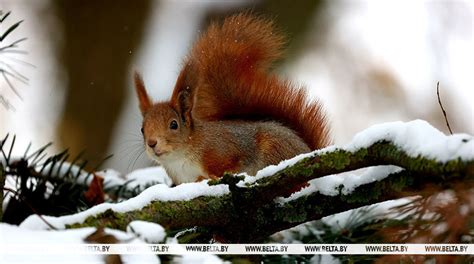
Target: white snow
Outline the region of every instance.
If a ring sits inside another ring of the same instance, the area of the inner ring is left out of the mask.
[[[147,243],[157,244],[163,242],[166,236],[165,229],[161,225],[154,223],[143,221],[138,220],[130,222],[127,228],[127,233],[131,233]]]
[[[395,207],[401,206],[410,202],[413,201],[413,198],[402,198],[400,199],[387,201],[364,207],[350,210],[325,217],[320,220],[313,221],[301,224],[292,228],[275,233],[271,236],[272,240],[281,243],[302,243],[298,240],[311,234],[316,237],[320,238],[323,242],[322,237],[325,233],[325,231],[319,229],[315,223],[319,221],[326,225],[330,226],[334,233],[349,229],[355,224],[362,224],[361,220],[368,221],[373,221],[379,219],[400,219],[407,216],[396,211],[390,210]]]
[[[394,210],[390,210],[393,208],[404,205],[413,201],[413,196],[412,198],[408,197],[395,200],[391,200],[360,208],[350,210],[336,214],[325,217],[321,219],[324,223],[332,227],[333,232],[344,230],[356,221],[360,221],[359,216],[363,216],[363,218],[369,221],[371,220],[395,218],[400,219],[406,216],[406,214],[401,214]]]
[[[196,231],[197,227],[191,227],[193,228],[189,228],[182,230],[175,234],[175,236],[173,238],[177,240],[178,238],[187,233],[191,233]]]
[[[387,140],[406,151],[409,156],[415,157],[422,155],[440,162],[445,162],[460,158],[464,160],[470,160],[474,159],[474,137],[467,134],[456,134],[447,136],[423,120],[416,120],[408,122],[393,122],[375,125],[355,135],[351,142],[340,149],[354,152],[361,148],[365,148],[378,141]],[[280,162],[278,165],[270,166],[259,171],[255,177],[246,175],[245,179],[238,183],[238,187],[243,187],[248,186],[262,178],[270,176],[283,169],[294,164],[303,159],[315,155],[320,155],[336,149],[335,145],[309,153],[300,155],[291,159]]]
[[[136,170],[130,173],[126,176],[127,180],[134,180],[130,184],[133,188],[135,185],[144,186],[148,185],[153,182],[162,183],[166,184],[168,186],[172,186],[172,182],[163,167],[160,166],[156,167],[150,167]]]
[[[106,169],[99,171],[95,172],[96,175],[104,179],[104,187],[105,189],[123,185],[126,181],[120,172],[117,171],[112,169]]]
[[[172,182],[162,167],[150,167],[148,168],[138,169],[128,174],[124,177],[121,173],[113,169],[107,169],[94,173],[104,179],[104,189],[112,188],[118,186],[122,186],[127,183],[127,189],[133,189],[138,187],[141,190],[156,184],[164,184],[168,186],[172,186]]]
[[[274,175],[275,173],[295,164],[305,158],[311,157],[317,154],[321,154],[327,152],[332,151],[337,148],[333,146],[329,146],[329,147],[309,153],[301,154],[290,159],[282,161],[277,165],[271,165],[257,172],[256,176],[252,176],[245,173],[239,174],[245,176],[243,180],[237,183],[237,186],[241,187],[245,187],[253,183],[262,178]]]
[[[432,126],[427,122],[423,120],[416,120],[409,122],[400,122],[402,121],[374,125],[356,135],[350,144],[343,148],[349,151],[354,151],[360,148],[366,147],[380,140],[388,140],[406,151],[408,155],[414,157],[422,155],[440,162],[445,162],[460,158],[464,160],[470,160],[474,159],[474,137],[467,134],[455,134],[447,136]]]
[[[335,196],[339,194],[339,187],[342,186],[341,192],[344,194],[350,194],[356,187],[383,179],[389,175],[389,174],[396,173],[402,170],[400,167],[388,165],[389,166],[378,166],[332,175],[314,179],[308,182],[310,185],[297,192],[293,193],[290,197],[286,198],[280,197],[275,200],[280,203],[285,203],[316,192],[329,196]]]
[[[187,183],[171,188],[164,184],[159,184],[151,187],[142,192],[140,195],[123,202],[115,204],[107,203],[100,204],[82,212],[76,214],[57,217],[44,216],[45,219],[54,226],[59,229],[64,229],[66,225],[76,223],[82,223],[87,217],[96,215],[104,212],[109,209],[110,209],[116,212],[126,212],[135,210],[139,210],[150,203],[150,202],[159,200],[162,201],[190,200],[200,196],[220,196],[229,193],[229,189],[227,185],[219,185],[209,186],[205,180],[197,183]],[[48,227],[38,216],[33,215],[22,221],[21,227],[32,229],[47,229]]]
[[[55,231],[30,230],[9,224],[0,223],[0,263],[94,263],[104,263],[104,256],[92,254],[76,254],[69,252],[62,254],[55,252],[49,252],[53,254],[44,254],[41,252],[37,254],[31,254],[37,252],[26,252],[22,254],[10,254],[10,252],[4,252],[6,246],[24,245],[26,249],[30,245],[52,245],[61,246],[85,244],[84,239],[96,230],[91,227],[85,228]],[[142,255],[134,254],[126,254],[121,256],[123,263],[161,263],[155,255],[147,254]],[[140,240],[136,239],[125,233],[117,230],[105,229],[105,232],[111,234],[121,241],[125,241],[132,244],[143,244]]]

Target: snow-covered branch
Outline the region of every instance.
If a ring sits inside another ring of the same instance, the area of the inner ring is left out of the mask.
[[[257,176],[235,175],[226,175],[219,181],[183,184],[173,188],[163,185],[153,186],[138,196],[118,204],[102,204],[79,214],[55,218],[47,216],[46,220],[58,228],[90,226],[106,226],[124,230],[132,220],[143,220],[157,223],[171,229],[200,226],[208,229],[213,233],[231,242],[261,241],[273,233],[315,219],[362,206],[406,196],[408,192],[412,195],[429,184],[435,184],[447,188],[457,182],[474,179],[474,140],[472,136],[464,135],[445,136],[422,120],[406,123],[400,122],[376,126],[358,134],[350,144],[341,148],[331,147],[300,156],[260,171]],[[22,226],[36,228],[45,226],[34,215],[23,222]],[[352,171],[358,169],[381,165],[365,172],[361,175],[348,174],[341,178],[339,173]],[[310,185],[287,198],[281,197],[309,181]]]

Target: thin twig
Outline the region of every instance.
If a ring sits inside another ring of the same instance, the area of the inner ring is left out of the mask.
[[[6,179],[6,176],[3,165],[0,161],[0,190],[3,190],[5,183]],[[3,191],[0,194],[0,222],[2,221],[3,213]]]
[[[3,187],[3,190],[13,193],[15,195],[25,203],[32,211],[35,214],[48,226],[52,229],[55,230],[57,230],[57,228],[55,227],[46,220],[42,215],[38,213],[34,207],[19,193],[16,191],[9,188]]]
[[[446,122],[448,128],[451,135],[453,134],[453,133],[450,126],[447,116],[446,112],[443,107],[440,97],[439,88],[439,80],[437,83],[437,93],[438,101],[440,106]]]

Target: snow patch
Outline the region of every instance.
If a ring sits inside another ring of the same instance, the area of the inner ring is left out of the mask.
[[[335,232],[343,230],[357,219],[356,215],[363,215],[364,218],[368,220],[383,219],[401,219],[408,214],[401,214],[396,210],[392,210],[392,208],[398,207],[409,203],[413,201],[413,197],[408,197],[395,200],[386,201],[368,206],[361,208],[354,209],[343,212],[325,217],[321,219],[324,223],[332,227],[333,232]]]
[[[299,191],[294,193],[288,198],[279,197],[274,201],[281,203],[285,203],[316,192],[329,196],[334,196],[339,195],[340,191],[344,194],[348,194],[355,190],[359,186],[384,179],[389,175],[395,173],[400,172],[402,168],[390,165],[378,166],[356,170],[354,171],[346,172],[334,175],[330,175],[308,181],[309,186]]]
[[[161,225],[154,223],[143,221],[137,220],[131,222],[127,227],[127,233],[133,234],[139,238],[147,243],[152,243],[156,244],[161,242],[165,239],[166,235],[165,229]]]
[[[360,148],[365,148],[376,142],[384,140],[390,141],[407,152],[408,156],[416,157],[420,155],[444,163],[451,160],[460,158],[464,160],[472,160],[474,157],[474,137],[467,134],[455,134],[447,136],[432,126],[427,122],[423,120],[416,120],[409,122],[394,122],[375,125],[355,135],[351,143],[344,148],[349,151],[355,151]]]
[[[168,186],[172,186],[172,182],[163,167],[157,166],[159,167],[150,167],[136,170],[128,174],[126,178],[133,181],[129,184],[132,188],[137,185],[140,186],[148,186],[152,183],[163,183]]]
[[[413,197],[411,198],[402,198],[400,199],[387,201],[351,210],[324,217],[320,220],[313,221],[301,224],[292,228],[275,233],[271,237],[273,240],[279,243],[292,243],[310,235],[315,236],[320,242],[324,241],[323,236],[326,232],[317,224],[319,222],[330,227],[333,233],[337,233],[342,231],[348,229],[355,224],[363,224],[363,222],[368,222],[380,219],[402,219],[411,213],[401,214],[395,210],[391,210],[392,208],[404,205],[413,201]]]
[[[97,230],[91,227],[56,231],[52,230],[46,231],[30,230],[3,223],[0,223],[0,245],[10,245],[8,246],[19,245],[33,245],[37,244],[46,245],[71,245],[85,244],[84,239]],[[32,255],[31,253],[25,254],[10,254],[4,251],[4,246],[0,247],[0,258],[2,263],[31,263],[34,258],[34,263],[104,263],[104,256],[96,254],[69,254],[42,254]],[[126,254],[121,256],[123,263],[160,263],[159,259],[154,255],[146,254],[142,255],[136,254]],[[143,244],[143,242],[137,239],[130,240],[130,235],[121,231],[106,228],[105,231],[111,234],[121,241],[126,241],[131,244]]]
[[[128,189],[138,188],[141,190],[156,184],[164,184],[168,186],[172,185],[171,179],[168,176],[165,171],[162,167],[150,167],[136,170],[130,173],[124,177],[121,173],[117,171],[112,169],[108,169],[96,172],[96,174],[104,179],[104,188],[107,189],[126,184]]]
[[[87,218],[104,212],[109,209],[120,213],[141,209],[153,201],[178,201],[176,200],[187,201],[202,196],[221,196],[229,193],[229,189],[227,185],[217,185],[209,186],[207,180],[196,183],[184,183],[172,188],[164,184],[155,185],[147,189],[137,196],[120,203],[113,204],[107,203],[100,204],[82,212],[75,214],[58,217],[44,216],[46,220],[58,229],[64,229],[66,225],[84,222]],[[31,215],[21,223],[20,227],[32,229],[48,229],[48,227],[37,215]]]

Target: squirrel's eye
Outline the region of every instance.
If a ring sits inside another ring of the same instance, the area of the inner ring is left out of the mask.
[[[144,130],[142,126],[141,131],[141,133],[144,134]]]
[[[170,129],[176,130],[178,128],[178,124],[176,120],[172,120],[170,123]]]

